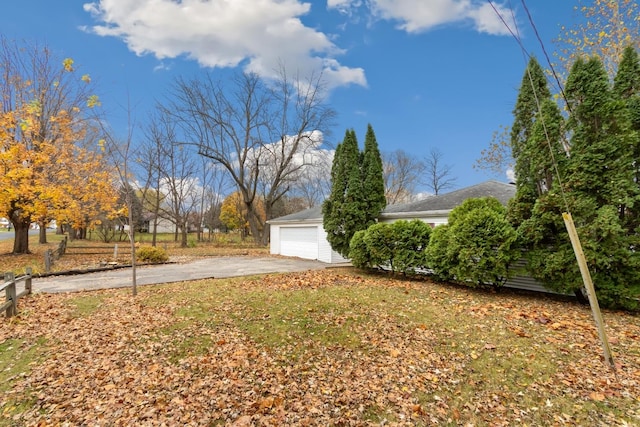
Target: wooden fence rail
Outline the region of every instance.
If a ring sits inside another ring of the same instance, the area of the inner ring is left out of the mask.
[[[5,303],[0,306],[0,311],[5,311],[6,317],[11,317],[17,315],[17,304],[19,299],[32,293],[32,272],[31,268],[26,268],[26,274],[17,278],[10,272],[4,274],[4,282],[0,288],[0,293],[3,289],[5,292]],[[16,283],[24,281],[25,285],[24,291],[17,293]]]
[[[65,236],[63,240],[59,244],[56,250],[47,250],[45,253],[45,272],[49,273],[53,264],[55,260],[59,259],[63,255],[64,255],[67,249],[67,237]]]

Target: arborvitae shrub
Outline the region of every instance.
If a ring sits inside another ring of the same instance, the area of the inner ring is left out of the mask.
[[[371,267],[370,256],[366,243],[364,241],[364,236],[367,230],[363,230],[356,232],[350,242],[350,250],[351,262],[355,267],[360,268],[367,268]]]
[[[350,243],[351,262],[358,268],[381,268],[388,269],[395,273],[412,274],[417,270],[426,268],[425,252],[428,245],[431,229],[429,225],[419,220],[409,221],[401,220],[393,223],[378,223],[371,226],[365,231],[356,232]]]
[[[400,272],[404,274],[415,274],[416,270],[422,270],[427,269],[426,254],[432,230],[431,226],[422,221],[417,220],[407,221],[403,220],[395,222],[391,225],[396,241],[394,251],[394,259],[393,266],[394,272]]]

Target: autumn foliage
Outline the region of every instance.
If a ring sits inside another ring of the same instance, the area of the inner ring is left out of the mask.
[[[332,270],[228,280],[202,281],[143,288],[134,302],[125,290],[33,296],[22,302],[18,318],[0,321],[0,357],[5,357],[0,385],[0,425],[98,425],[361,426],[382,425],[405,426],[457,425],[498,426],[529,425],[636,425],[640,415],[640,365],[638,361],[640,326],[638,318],[624,313],[605,312],[616,364],[616,373],[603,363],[590,311],[564,300],[504,292],[499,295],[421,281],[403,281]]]
[[[67,58],[55,64],[55,59],[46,48],[32,47],[22,48],[2,38],[0,57],[2,61],[1,70],[5,78],[2,84],[3,108],[0,112],[0,205],[0,216],[6,216],[12,223],[16,233],[14,253],[29,252],[27,233],[30,224],[37,221],[43,229],[53,218],[74,228],[86,228],[92,225],[100,212],[111,211],[116,203],[109,172],[99,149],[99,141],[92,129],[90,120],[83,111],[99,105],[99,99],[85,89],[91,79],[86,75],[76,77],[72,59]]]

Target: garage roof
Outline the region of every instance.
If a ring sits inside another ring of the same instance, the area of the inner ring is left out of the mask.
[[[275,224],[295,222],[295,223],[306,222],[322,222],[322,209],[321,205],[320,205],[305,210],[284,216],[280,217],[267,221],[270,224]]]

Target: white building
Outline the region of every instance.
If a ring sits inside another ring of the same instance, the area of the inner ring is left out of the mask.
[[[324,230],[321,208],[319,206],[268,221],[271,235],[270,252],[274,254],[318,260],[329,263],[338,263],[347,261],[331,249]],[[494,181],[489,181],[441,195],[431,196],[420,201],[404,204],[392,205],[385,208],[379,218],[379,222],[393,222],[401,219],[406,220],[420,219],[434,227],[448,222],[448,216],[451,210],[463,203],[466,199],[471,198],[493,196],[506,206],[508,202],[515,194],[515,185]]]

